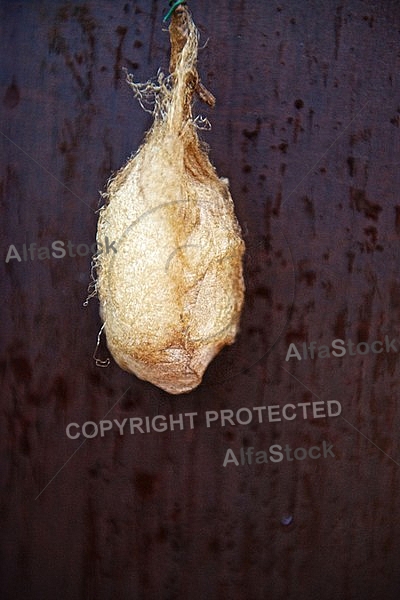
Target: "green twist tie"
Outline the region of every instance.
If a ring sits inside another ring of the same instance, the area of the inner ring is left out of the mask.
[[[185,0],[177,0],[171,7],[170,9],[163,19],[163,22],[166,22],[171,16],[178,6],[185,3],[187,1]]]

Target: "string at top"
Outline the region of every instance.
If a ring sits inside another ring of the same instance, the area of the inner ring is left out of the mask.
[[[186,2],[186,0],[178,0],[175,2],[170,1],[169,4],[171,8],[170,8],[168,12],[163,19],[163,22],[166,22],[171,16],[175,10],[179,5],[187,3]]]

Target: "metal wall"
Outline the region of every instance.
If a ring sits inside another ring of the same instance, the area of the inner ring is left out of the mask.
[[[23,246],[49,247],[55,241],[94,244],[100,195],[109,177],[140,144],[152,118],[142,111],[125,81],[124,66],[141,82],[168,68],[169,38],[161,22],[169,4],[165,1],[1,1],[1,7],[1,262],[3,299],[1,365],[1,597],[8,600],[87,599],[272,600],[396,599],[400,596],[399,553],[400,461],[398,391],[400,339],[399,62],[400,6],[396,0],[312,0],[188,2],[204,43],[199,55],[199,74],[218,100],[213,110],[198,103],[194,109],[212,122],[212,130],[201,133],[220,176],[228,177],[247,248],[245,263],[246,299],[238,342],[222,351],[209,367],[201,386],[191,393],[173,397],[123,371],[112,361],[108,368],[97,367],[92,357],[101,323],[96,298],[84,306],[90,281],[90,256],[23,257]],[[206,426],[206,412],[266,406],[333,401],[341,403],[341,415],[304,419],[299,407],[297,419]],[[187,413],[197,412],[194,428],[120,435],[116,426],[102,437],[69,439],[65,428],[71,423]],[[331,444],[334,456],[257,464],[224,464],[228,449],[266,451],[273,445],[307,448]],[[340,357],[331,354],[334,339],[351,340],[357,350]],[[329,346],[330,356],[303,357],[303,343]],[[109,355],[103,338],[97,355],[104,360]],[[301,351],[301,359],[287,355],[292,343]],[[22,257],[5,259],[12,244]]]

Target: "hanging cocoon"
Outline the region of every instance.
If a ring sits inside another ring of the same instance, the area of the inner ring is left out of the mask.
[[[104,244],[105,239],[115,242],[116,252],[101,252],[95,258],[97,277],[96,285],[108,348],[120,367],[172,394],[188,392],[199,385],[207,365],[224,346],[235,342],[244,296],[242,265],[244,244],[226,179],[219,178],[198,138],[196,123],[191,113],[194,93],[212,105],[214,99],[201,83],[196,70],[198,43],[198,33],[187,8],[181,5],[173,13],[169,30],[171,42],[170,76],[165,77],[160,73],[156,82],[144,84],[129,83],[142,104],[152,93],[154,122],[141,147],[109,182],[105,195],[106,202],[99,215],[97,234],[97,244]]]

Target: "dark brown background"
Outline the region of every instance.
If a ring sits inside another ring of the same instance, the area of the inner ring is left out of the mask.
[[[228,177],[248,249],[245,264],[247,293],[240,337],[214,360],[198,390],[175,398],[121,370],[112,362],[108,369],[97,368],[92,358],[100,325],[96,298],[84,308],[90,271],[90,257],[4,262],[9,245],[34,242],[47,247],[55,240],[94,243],[100,189],[140,143],[152,120],[138,105],[124,79],[123,66],[142,82],[168,66],[169,39],[161,24],[167,1],[1,1],[1,186],[3,298],[2,318],[1,501],[1,597],[7,599],[189,599],[338,599],[391,600],[400,597],[399,546],[400,443],[398,399],[399,362],[397,353],[284,362],[290,342],[328,344],[337,337],[368,342],[400,336],[399,63],[400,6],[396,0],[288,1],[194,0],[189,4],[206,46],[199,54],[199,69],[204,82],[218,98],[214,111],[198,104],[195,109],[212,120],[212,132],[203,132],[219,174]],[[203,418],[206,411],[320,399],[341,401],[343,417],[207,429]],[[117,430],[86,442],[68,439],[64,430],[70,422],[139,416],[177,413],[196,410],[200,417],[194,430],[120,436]],[[247,466],[222,465],[227,449],[251,446],[264,451],[273,443],[308,447],[324,440],[333,444],[336,458]],[[98,356],[109,355],[103,339]],[[290,515],[294,521],[287,527],[280,520]]]

